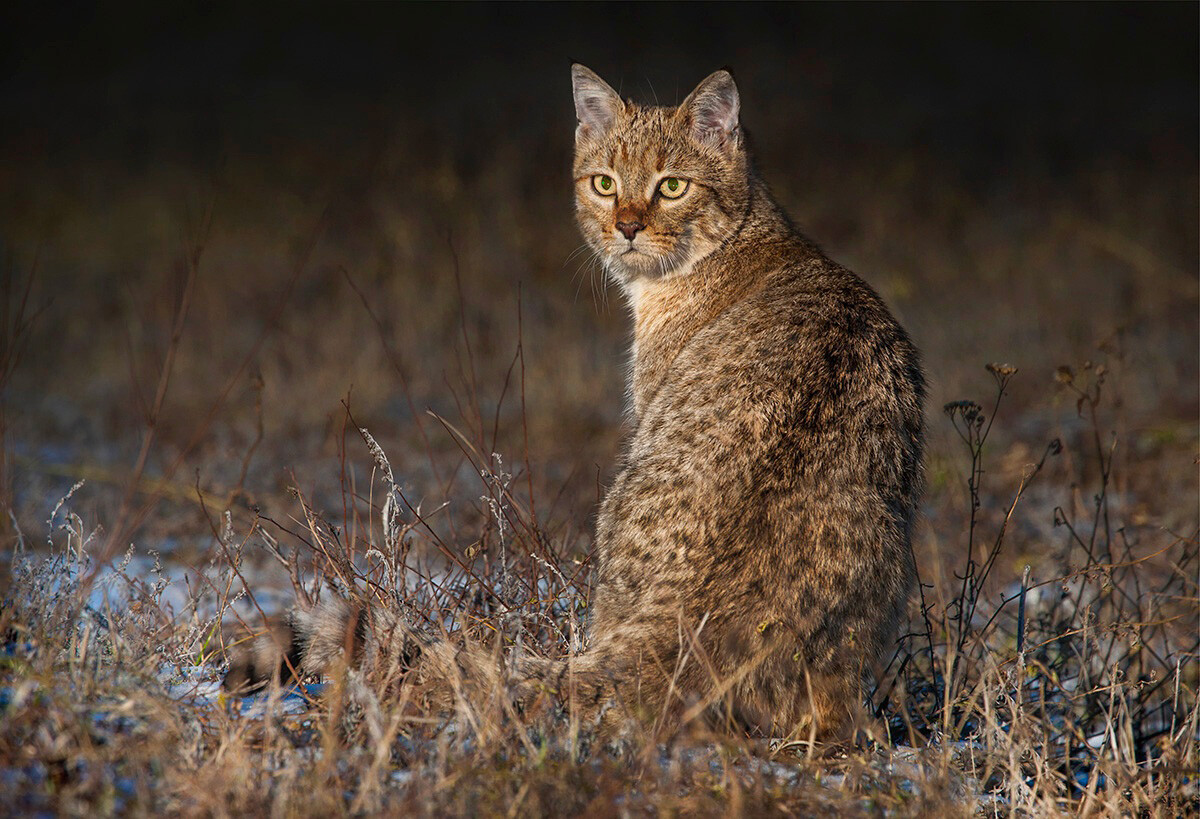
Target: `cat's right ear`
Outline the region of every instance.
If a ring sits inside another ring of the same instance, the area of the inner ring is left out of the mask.
[[[611,128],[617,117],[624,109],[625,105],[618,94],[595,73],[583,65],[576,63],[571,68],[574,101],[578,125],[576,132],[577,142],[586,138],[602,137]]]

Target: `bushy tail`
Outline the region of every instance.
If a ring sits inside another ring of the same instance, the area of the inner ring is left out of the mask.
[[[292,682],[298,677],[326,674],[340,666],[354,667],[364,671],[381,672],[399,677],[410,671],[435,643],[410,627],[395,613],[379,607],[371,609],[335,598],[308,608],[294,608],[282,622],[269,625],[266,632],[231,650],[229,668],[222,685],[229,692],[246,693],[260,689],[272,681]]]
[[[367,675],[377,690],[386,690],[415,674],[419,682],[431,684],[448,706],[468,688],[490,692],[504,691],[524,711],[538,702],[569,705],[584,722],[603,718],[617,685],[611,664],[600,670],[593,655],[585,654],[568,660],[526,656],[506,661],[483,646],[460,646],[447,639],[432,638],[409,626],[400,613],[382,606],[366,607],[335,599],[307,609],[295,608],[283,621],[269,626],[266,632],[230,650],[230,665],[222,683],[225,690],[239,694],[251,693],[275,681],[285,684],[310,675],[326,675],[351,667]]]

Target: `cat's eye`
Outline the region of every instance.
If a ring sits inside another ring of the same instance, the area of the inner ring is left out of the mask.
[[[592,177],[592,185],[596,192],[604,196],[610,196],[616,194],[616,186],[614,180],[610,177],[606,175],[596,175]]]
[[[663,197],[670,199],[675,199],[681,197],[687,190],[689,186],[689,181],[682,179],[673,177],[669,177],[662,180],[659,185],[659,191]]]

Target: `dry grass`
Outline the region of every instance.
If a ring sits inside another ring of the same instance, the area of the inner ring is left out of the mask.
[[[876,713],[853,747],[821,748],[711,734],[700,722],[670,736],[651,729],[618,748],[599,747],[568,708],[517,713],[505,693],[455,679],[456,707],[440,711],[421,684],[347,671],[301,691],[275,689],[257,699],[226,701],[215,694],[215,680],[233,622],[254,625],[279,603],[256,599],[266,574],[252,558],[267,553],[300,597],[337,594],[404,610],[430,633],[491,647],[499,660],[521,651],[558,656],[579,647],[587,615],[587,546],[539,489],[530,461],[498,454],[493,421],[469,394],[456,422],[431,413],[424,434],[454,442],[455,460],[428,463],[432,476],[462,465],[459,487],[438,504],[414,500],[376,440],[344,412],[340,510],[321,514],[298,489],[288,519],[259,514],[244,526],[211,508],[212,546],[173,588],[160,566],[136,568],[128,556],[111,572],[96,573],[105,537],[74,512],[75,496],[52,510],[45,550],[18,534],[0,626],[6,634],[0,752],[8,807],[17,811],[318,815],[392,813],[506,815],[677,813],[974,815],[1183,815],[1200,807],[1195,774],[1200,746],[1195,530],[1178,534],[1126,520],[1114,489],[1122,480],[1105,419],[1103,366],[1059,373],[1060,387],[1074,398],[1090,432],[1077,444],[1055,439],[1021,470],[1017,491],[1001,496],[989,486],[992,422],[1015,372],[993,364],[994,406],[962,401],[947,405],[948,424],[961,435],[968,503],[929,525],[930,536],[953,538],[961,547],[922,554],[922,603],[872,703]],[[1014,538],[1053,502],[1053,532],[1036,567],[1010,572]],[[1030,501],[1064,459],[1085,478]],[[506,399],[520,403],[525,375],[518,349]]]
[[[495,106],[485,130],[448,99],[431,110],[390,98],[387,113],[333,94],[268,127],[226,138],[222,162],[128,158],[118,125],[69,156],[4,144],[20,161],[1,166],[0,493],[4,557],[0,599],[0,801],[7,813],[374,814],[1190,815],[1199,812],[1198,528],[1197,161],[1189,123],[1150,139],[1130,125],[1138,151],[1083,151],[1055,163],[1031,146],[1011,154],[956,155],[874,132],[907,111],[872,108],[850,125],[834,108],[852,104],[850,62],[811,65],[810,99],[765,82],[792,54],[765,44],[747,62],[746,113],[766,175],[803,228],[884,294],[925,354],[931,380],[929,486],[915,548],[923,582],[909,630],[871,701],[874,717],[855,746],[828,750],[714,734],[698,723],[675,736],[648,731],[621,749],[599,748],[568,710],[513,711],[503,693],[460,685],[456,709],[442,713],[421,686],[348,674],[255,701],[219,702],[215,687],[228,644],[302,596],[340,594],[406,610],[430,630],[494,650],[562,656],[585,637],[593,515],[620,444],[627,317],[581,257],[568,210],[569,101],[559,77],[530,81],[519,97],[561,100],[537,119],[515,106]]]

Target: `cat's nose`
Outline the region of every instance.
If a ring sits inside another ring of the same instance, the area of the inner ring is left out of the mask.
[[[615,226],[628,240],[633,241],[638,231],[643,230],[646,226],[642,223],[637,221],[631,222],[618,221]]]

